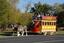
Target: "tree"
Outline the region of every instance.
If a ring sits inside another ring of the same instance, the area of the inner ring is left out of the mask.
[[[64,4],[55,4],[55,14],[57,17],[57,26],[60,27],[64,27]]]
[[[55,8],[52,9],[55,9],[55,12],[58,13],[62,11],[63,11],[62,4],[60,4],[56,3],[53,7]]]
[[[8,4],[7,0],[0,0],[0,24],[4,24],[3,23],[5,24],[6,23],[6,19],[5,19],[4,15],[8,14],[8,12],[10,8],[9,3]]]
[[[57,21],[58,27],[64,27],[64,11],[60,12],[59,12],[57,16]]]
[[[20,18],[20,14],[19,10],[16,9],[16,5],[14,8],[12,5],[13,4],[9,4],[11,3],[7,0],[0,0],[0,25],[5,25],[6,26],[10,23],[16,23],[20,20],[17,20]]]
[[[22,16],[21,17],[19,22],[23,25],[28,25],[32,20],[32,14],[28,13],[24,13],[20,15]]]
[[[5,16],[8,16],[8,22],[9,20],[8,24],[11,23],[16,24],[14,23],[18,23],[19,20],[17,19],[21,18],[20,12],[12,8],[11,10],[10,8],[9,14]]]
[[[12,6],[16,7],[16,4],[20,1],[18,0],[7,0],[7,2],[9,2]]]
[[[20,13],[18,9],[16,9],[16,4],[17,4],[19,0],[9,0],[7,1],[10,5],[10,9],[8,9],[9,11],[7,12],[10,12],[6,15],[4,15],[8,17],[6,17],[8,20],[8,24],[11,23],[17,23],[18,21],[18,20]]]
[[[59,5],[62,7],[62,11],[64,11],[64,3]]]
[[[25,8],[26,8],[25,12],[27,13],[31,6],[31,3],[28,3]]]
[[[50,5],[46,4],[43,4],[43,6],[40,2],[36,4],[35,3],[34,7],[32,7],[30,12],[37,13],[45,13],[43,14],[50,13],[48,11],[52,9]]]

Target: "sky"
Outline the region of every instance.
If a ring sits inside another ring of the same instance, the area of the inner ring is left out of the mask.
[[[31,3],[32,7],[35,3],[41,2],[42,4],[45,3],[52,5],[55,3],[59,3],[60,4],[64,3],[64,0],[19,0],[18,5],[17,3],[17,8],[21,10],[20,11],[24,12],[25,10],[26,4]]]

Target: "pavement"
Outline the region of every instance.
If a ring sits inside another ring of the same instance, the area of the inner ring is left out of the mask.
[[[37,35],[29,35],[27,36],[18,36],[20,37],[14,36],[0,36],[0,43],[64,43],[64,35],[57,35],[51,36],[47,35],[49,36]]]

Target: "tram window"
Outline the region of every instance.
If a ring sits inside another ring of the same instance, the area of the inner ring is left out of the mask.
[[[49,25],[49,22],[46,22],[46,25]]]
[[[48,24],[49,26],[49,21]]]
[[[46,22],[42,22],[42,25],[47,25],[47,23]]]
[[[45,22],[45,25],[50,25],[50,22]]]
[[[52,22],[50,22],[49,25],[54,25],[54,23]]]
[[[56,22],[54,22],[54,25],[56,25]]]
[[[51,22],[49,22],[49,25],[51,25]]]
[[[45,24],[43,25],[46,25],[46,21]]]
[[[42,22],[42,25],[56,25],[56,23],[54,22]]]
[[[48,22],[46,22],[46,25],[48,25]]]
[[[42,25],[44,25],[44,22],[42,22]]]
[[[54,22],[52,22],[52,25],[54,25]]]
[[[53,25],[53,22],[51,22],[51,25]]]

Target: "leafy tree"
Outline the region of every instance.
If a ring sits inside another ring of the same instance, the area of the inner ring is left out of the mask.
[[[20,17],[20,12],[16,9],[16,5],[14,8],[12,3],[11,5],[12,1],[10,4],[10,1],[8,0],[0,0],[0,25],[5,25],[6,26],[10,23],[16,23],[20,20],[18,20]],[[16,1],[17,0],[15,0],[15,1]]]
[[[26,5],[25,9],[26,7],[25,13],[27,13],[31,6],[31,3],[26,4]]]
[[[62,7],[62,4],[57,4],[57,3],[53,6],[54,8],[52,9],[55,9],[55,13],[58,13],[64,10]]]
[[[64,4],[55,4],[55,8],[56,12],[55,11],[57,18],[57,26],[60,27],[64,27]]]
[[[16,4],[20,1],[18,0],[7,0],[12,6],[16,7]]]
[[[60,12],[59,12],[57,16],[57,20],[58,18],[57,23],[59,27],[64,27],[64,11]]]
[[[9,3],[5,0],[0,0],[0,24],[4,23],[5,24],[6,23],[6,19],[5,19],[4,15],[8,14],[9,9],[10,9]]]
[[[52,7],[50,5],[46,4],[41,4],[40,2],[36,4],[35,3],[34,7],[32,7],[30,12],[37,13],[45,13],[43,14],[50,13],[47,11],[52,10]]]
[[[21,17],[19,22],[23,25],[28,25],[32,20],[32,14],[28,13],[24,13],[20,15],[22,16]]]

